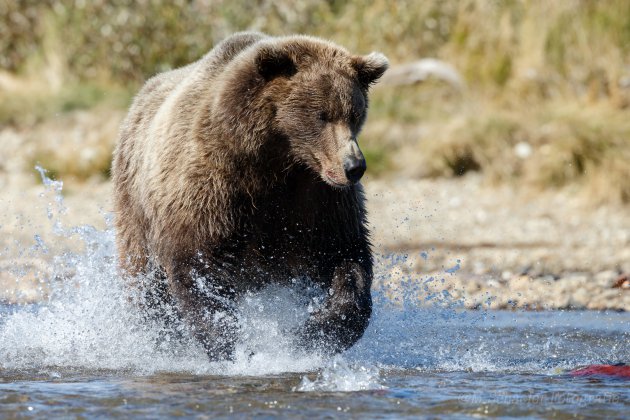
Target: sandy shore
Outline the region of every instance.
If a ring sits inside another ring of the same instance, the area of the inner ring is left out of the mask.
[[[555,308],[630,310],[630,282],[626,279],[630,269],[630,213],[627,208],[612,206],[590,207],[569,192],[529,194],[515,188],[485,186],[478,175],[452,180],[365,180],[377,261],[375,289],[384,289],[393,299],[419,299],[430,305],[458,305],[469,308]],[[64,211],[60,213],[54,194],[37,182],[35,177],[2,171],[0,175],[1,230],[0,247],[0,300],[12,302],[30,302],[46,299],[50,277],[50,261],[64,252],[84,247],[76,237],[56,236],[53,223],[57,221],[67,227],[88,224],[104,230],[106,215],[111,209],[110,197],[111,186],[107,181],[64,186]]]

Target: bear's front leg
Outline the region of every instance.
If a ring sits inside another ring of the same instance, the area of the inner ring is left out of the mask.
[[[212,361],[232,360],[238,329],[237,320],[231,303],[233,298],[219,287],[215,287],[210,279],[196,276],[188,264],[174,264],[171,270],[167,270],[169,292],[175,300],[182,318],[189,326],[193,335],[203,346]]]
[[[331,286],[328,292],[328,296],[321,309],[312,314],[298,334],[300,345],[308,349],[316,350],[330,354],[339,353],[349,348],[361,338],[368,325],[372,309],[372,303],[370,291],[371,285],[371,270],[364,268],[361,264],[354,262],[344,262],[335,269]]]

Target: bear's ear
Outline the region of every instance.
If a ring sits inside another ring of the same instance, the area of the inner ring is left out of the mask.
[[[373,52],[365,56],[357,56],[352,58],[352,64],[356,71],[360,83],[367,88],[378,80],[382,76],[389,66],[389,60],[382,54],[377,52]]]
[[[286,51],[274,46],[270,45],[268,46],[263,46],[258,52],[256,59],[256,65],[258,73],[267,81],[269,81],[277,77],[292,77],[297,71],[297,67],[287,51]]]

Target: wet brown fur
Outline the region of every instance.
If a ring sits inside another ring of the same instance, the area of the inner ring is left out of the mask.
[[[307,346],[322,346],[333,352],[349,348],[362,334],[370,318],[372,263],[361,184],[352,185],[344,176],[342,160],[365,120],[368,87],[387,69],[387,62],[381,55],[355,56],[332,43],[305,36],[273,38],[259,33],[240,33],[228,38],[194,64],[150,78],[136,98],[122,126],[113,164],[117,241],[121,267],[129,279],[155,266],[166,272],[168,291],[196,336],[214,359],[230,357],[237,328],[229,303],[245,291],[307,275],[332,294],[322,309],[313,315],[298,334]]]

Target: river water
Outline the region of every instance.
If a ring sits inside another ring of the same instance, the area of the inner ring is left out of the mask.
[[[524,417],[582,418],[586,417],[623,418],[630,412],[630,382],[611,378],[571,378],[565,371],[587,364],[630,360],[630,315],[626,313],[567,312],[481,312],[395,307],[379,301],[373,320],[364,338],[347,353],[330,359],[298,353],[286,347],[272,318],[280,313],[264,308],[265,313],[251,329],[246,353],[244,349],[234,363],[209,363],[195,345],[156,346],[149,331],[131,323],[128,314],[113,314],[120,309],[110,301],[97,306],[92,302],[63,308],[54,304],[25,307],[3,306],[0,321],[0,417],[86,416],[123,417],[193,416],[208,417],[247,416],[391,418],[424,416],[473,417]]]
[[[84,244],[83,251],[52,256],[46,286],[50,296],[42,303],[27,305],[0,304],[0,418],[85,417],[136,417],[153,418],[165,416],[208,417],[384,418],[449,417],[627,418],[630,411],[630,380],[601,377],[572,377],[566,372],[587,364],[630,362],[630,313],[563,311],[467,311],[444,295],[429,305],[420,298],[423,280],[405,282],[394,298],[388,290],[374,290],[374,314],[365,336],[352,349],[332,359],[296,350],[287,331],[307,317],[310,304],[299,288],[270,288],[245,298],[239,304],[241,331],[234,362],[210,363],[196,342],[165,330],[164,325],[143,318],[129,301],[127,291],[117,275],[113,232],[88,226],[64,227],[56,222],[54,212],[64,206],[61,199],[51,205],[50,218],[59,236],[77,236]],[[60,191],[61,185],[43,178],[49,187]],[[39,249],[53,249],[39,243]]]

